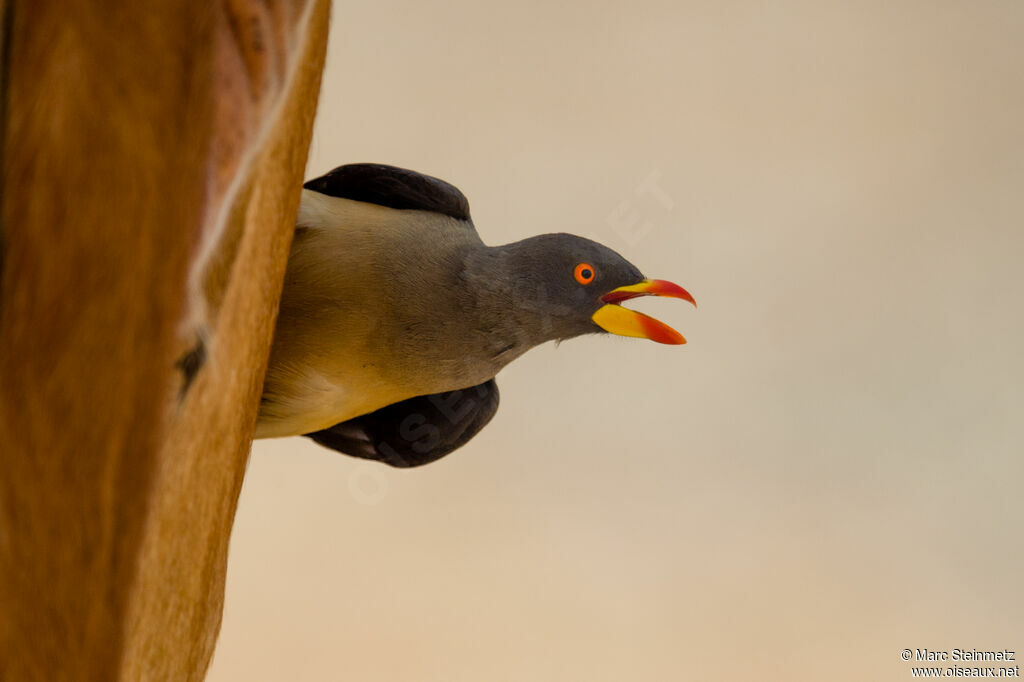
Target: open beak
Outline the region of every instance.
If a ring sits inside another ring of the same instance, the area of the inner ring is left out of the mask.
[[[686,343],[686,339],[678,332],[667,325],[645,314],[622,307],[618,304],[633,298],[650,295],[677,298],[688,301],[696,307],[696,303],[692,296],[683,288],[667,280],[644,280],[636,284],[620,287],[600,297],[605,304],[594,313],[592,320],[603,329],[617,335],[650,339],[658,343],[678,345]]]

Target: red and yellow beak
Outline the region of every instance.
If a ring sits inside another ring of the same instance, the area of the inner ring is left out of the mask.
[[[696,307],[696,303],[692,296],[683,288],[671,282],[663,280],[644,280],[636,284],[620,287],[602,296],[601,300],[606,303],[593,314],[592,319],[602,329],[617,335],[649,339],[658,343],[678,345],[686,343],[686,339],[678,332],[667,325],[645,314],[621,307],[619,303],[633,298],[650,295],[677,298],[688,301]]]

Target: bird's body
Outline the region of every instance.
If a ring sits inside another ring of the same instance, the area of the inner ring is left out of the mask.
[[[431,461],[462,445],[487,423],[497,408],[498,394],[493,378],[507,364],[541,342],[603,331],[673,343],[685,342],[679,334],[656,320],[618,306],[624,299],[651,294],[693,299],[676,284],[648,280],[619,255],[596,242],[566,234],[546,234],[501,246],[486,246],[469,217],[468,201],[455,187],[429,176],[378,164],[356,164],[339,168],[305,185],[286,276],[255,437],[306,435],[331,448],[398,466],[413,466]]]
[[[278,326],[268,370],[257,438],[310,433],[411,397],[475,386],[495,376],[502,367],[527,350],[516,344],[515,334],[499,319],[488,321],[479,308],[474,291],[465,285],[464,278],[486,249],[471,224],[441,214],[385,207],[370,203],[323,195],[306,189],[303,198],[282,295]],[[323,267],[323,252],[331,253],[330,269]],[[427,296],[430,291],[444,291],[448,295],[438,298]]]

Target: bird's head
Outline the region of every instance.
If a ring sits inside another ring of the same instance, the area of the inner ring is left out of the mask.
[[[668,281],[646,279],[638,268],[611,249],[597,242],[570,234],[559,233],[541,235],[499,248],[507,251],[512,287],[510,293],[513,304],[535,325],[540,325],[540,333],[548,338],[561,339],[602,331],[623,336],[643,338],[666,344],[684,344],[685,338],[669,326],[647,315],[621,306],[628,299],[649,295],[679,298],[696,305],[692,296],[680,286]]]

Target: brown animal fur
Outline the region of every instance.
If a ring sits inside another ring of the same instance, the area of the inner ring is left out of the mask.
[[[147,3],[136,0],[7,0],[8,36],[2,146],[0,308],[0,680],[199,680],[205,673],[219,626],[228,540],[256,414],[316,102],[326,40],[327,0],[300,3],[236,0]],[[202,337],[207,356],[186,393],[176,363]]]

